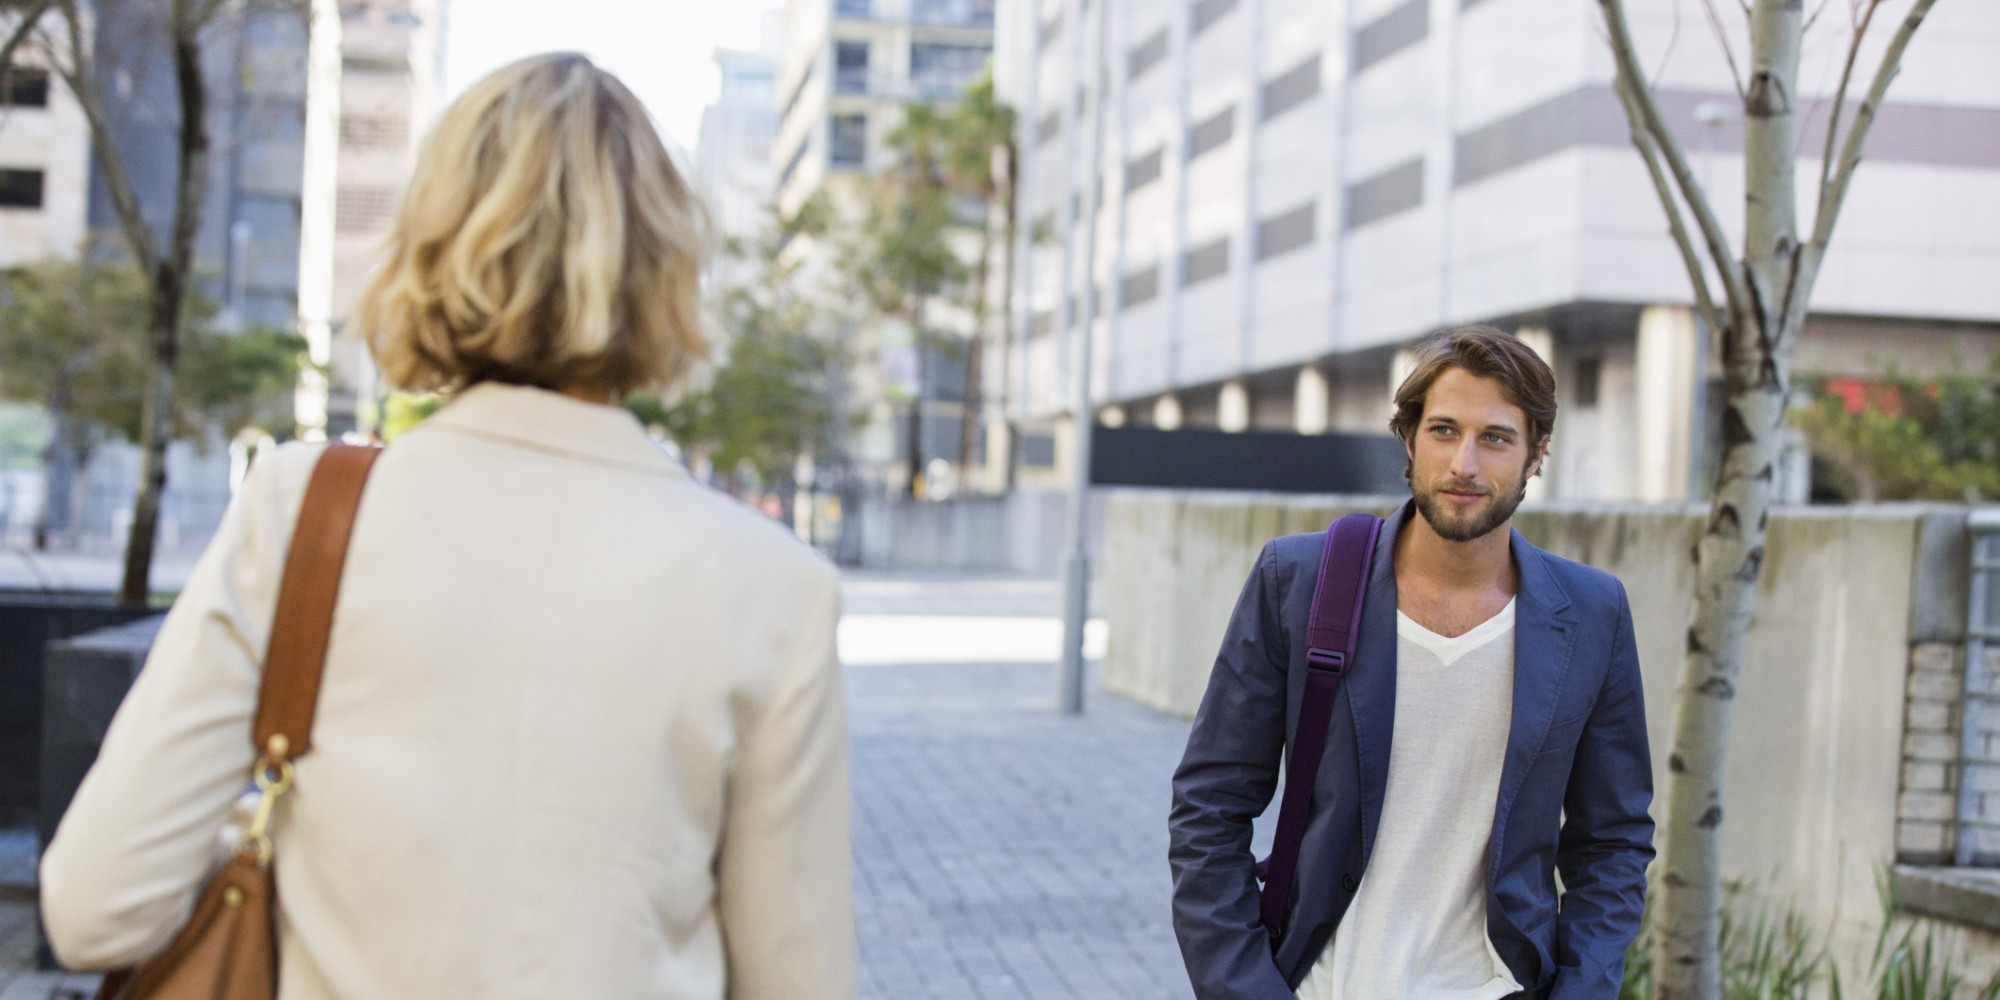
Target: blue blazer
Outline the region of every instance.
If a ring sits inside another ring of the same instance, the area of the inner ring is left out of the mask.
[[[1252,822],[1271,800],[1300,709],[1305,671],[1303,637],[1325,533],[1284,536],[1265,545],[1232,615],[1173,787],[1170,829],[1174,927],[1199,1000],[1289,1000],[1332,937],[1369,863],[1384,802],[1394,719],[1397,640],[1393,543],[1414,508],[1407,503],[1383,528],[1374,557],[1354,667],[1340,687],[1304,833],[1283,939],[1274,943],[1259,924],[1259,891],[1251,848]],[[1640,671],[1629,606],[1621,583],[1610,574],[1545,553],[1514,532],[1510,549],[1519,571],[1512,720],[1486,863],[1488,933],[1499,955],[1526,991],[1559,1000],[1617,997],[1626,948],[1639,930],[1653,832],[1651,771]]]

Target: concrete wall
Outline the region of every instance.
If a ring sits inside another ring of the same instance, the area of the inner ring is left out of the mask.
[[[971,570],[1045,577],[1057,575],[1062,569],[1069,514],[1069,497],[1065,491],[1017,489],[1007,494],[993,497],[959,497],[941,501],[917,501],[899,497],[866,496],[860,505],[859,519],[861,563],[865,568]],[[1103,499],[1093,500],[1091,552],[1102,552]]]
[[[1728,871],[1761,887],[1774,905],[1795,907],[1817,927],[1838,927],[1847,953],[1867,957],[1881,919],[1876,877],[1897,860],[1906,694],[1913,662],[1913,649],[1951,626],[1927,609],[1952,600],[1936,586],[1955,561],[1962,581],[1963,548],[1935,542],[1939,526],[1964,525],[1963,509],[1896,506],[1879,508],[1792,508],[1774,514],[1733,727],[1725,801],[1724,862]],[[1264,540],[1282,533],[1322,529],[1336,515],[1357,509],[1383,513],[1394,506],[1388,499],[1284,498],[1214,494],[1117,492],[1109,498],[1104,584],[1109,643],[1103,677],[1108,689],[1185,716],[1196,710],[1230,609]],[[1656,819],[1662,815],[1672,714],[1694,584],[1689,554],[1701,531],[1702,509],[1684,506],[1595,505],[1524,508],[1515,523],[1530,540],[1554,553],[1606,569],[1623,580],[1633,609],[1655,763]],[[1992,959],[1992,936],[1952,933]]]

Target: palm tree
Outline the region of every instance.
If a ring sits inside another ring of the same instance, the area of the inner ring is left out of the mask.
[[[960,433],[961,482],[967,481],[975,450],[982,400],[984,344],[988,336],[990,263],[996,234],[1004,249],[1001,306],[1001,330],[1011,330],[1011,297],[1004,291],[1012,287],[1017,219],[1015,200],[1016,164],[1015,111],[997,98],[990,61],[985,72],[965,90],[947,122],[948,153],[947,170],[954,188],[977,196],[983,207],[983,223],[970,293],[974,327],[967,358],[966,393]],[[992,224],[994,210],[999,210],[1001,224],[997,235]]]

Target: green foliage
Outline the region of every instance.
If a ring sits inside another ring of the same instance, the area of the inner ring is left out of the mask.
[[[1838,480],[1832,485],[1847,497],[1864,502],[1892,500],[1939,500],[1957,502],[1982,502],[2000,498],[2000,366],[1986,377],[1955,374],[1928,381],[1900,377],[1894,370],[1870,385],[1858,412],[1849,412],[1846,397],[1829,390],[1827,380],[1819,380],[1812,403],[1794,413],[1793,422],[1805,433],[1814,454],[1834,470]]]
[[[1819,996],[1844,1000],[1843,984],[1830,945],[1831,932],[1816,933],[1798,913],[1790,912],[1776,920],[1761,906],[1745,920],[1743,913],[1744,885],[1726,885],[1720,937],[1722,1000],[1804,1000]],[[1881,886],[1883,905],[1882,923],[1866,974],[1866,1000],[2000,1000],[2000,974],[1973,992],[1950,959],[1940,953],[1932,927],[1909,921],[1896,933],[1900,905],[1891,895],[1886,875]],[[1640,932],[1628,949],[1619,1000],[1651,1000],[1653,966],[1649,922],[1643,919]]]
[[[0,403],[0,469],[21,469],[39,466],[43,452],[50,442],[51,429],[44,415],[32,406],[15,403]]]
[[[138,269],[124,262],[74,262],[49,258],[8,276],[0,293],[0,398],[39,404],[138,440],[147,366],[148,283]],[[174,413],[174,434],[196,441],[206,440],[211,427],[219,424],[225,437],[253,425],[281,435],[293,428],[292,395],[306,344],[297,334],[265,327],[230,335],[213,329],[214,306],[191,294],[185,306]]]
[[[706,386],[683,395],[670,404],[645,396],[633,396],[625,405],[643,423],[661,430],[688,452],[704,454],[725,475],[747,467],[767,482],[788,481],[801,454],[824,452],[831,412],[830,381],[838,367],[836,349],[820,328],[827,317],[792,279],[795,266],[786,261],[785,248],[795,237],[824,235],[830,222],[830,209],[824,198],[816,195],[789,217],[773,212],[773,224],[754,252],[761,266],[756,284],[724,290],[720,313],[725,336],[724,357]]]
[[[383,419],[378,432],[384,443],[391,443],[398,437],[421,423],[439,409],[445,401],[442,396],[396,392],[388,395],[383,402]]]
[[[921,326],[925,300],[960,289],[969,272],[950,240],[961,224],[947,166],[954,152],[948,119],[927,104],[907,104],[904,121],[886,140],[898,155],[898,166],[877,176],[861,229],[867,249],[854,273],[871,306],[883,314],[902,317]]]

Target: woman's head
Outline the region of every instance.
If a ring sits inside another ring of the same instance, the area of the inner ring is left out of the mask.
[[[386,381],[416,391],[451,390],[489,379],[607,397],[675,384],[711,351],[698,306],[699,272],[707,237],[704,210],[671,161],[641,104],[621,82],[579,54],[551,54],[522,60],[490,74],[453,102],[426,142],[388,241],[388,258],[357,306],[357,317]]]

